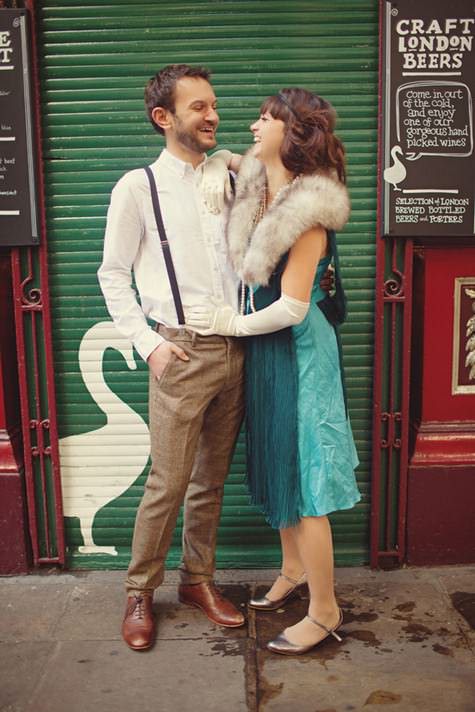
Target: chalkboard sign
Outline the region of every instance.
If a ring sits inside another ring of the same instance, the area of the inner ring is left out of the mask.
[[[475,2],[467,0],[400,0],[396,2],[383,2],[383,76],[384,80],[383,131],[383,231],[385,235],[417,237],[458,236],[473,236],[475,232],[475,168],[474,153],[473,98],[475,79]]]
[[[34,121],[31,100],[31,80],[29,60],[28,21],[28,11],[24,9],[0,9],[0,246],[34,245],[39,243],[35,171],[36,166],[33,136]]]

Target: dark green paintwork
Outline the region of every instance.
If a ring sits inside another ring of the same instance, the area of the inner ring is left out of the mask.
[[[332,516],[337,564],[360,564],[368,561],[369,493],[376,189],[378,38],[378,12],[376,0],[236,2],[232,0],[206,1],[198,3],[115,0],[108,2],[61,0],[37,3],[39,40],[50,276],[56,380],[60,437],[89,431],[105,424],[105,419],[84,387],[76,358],[81,337],[92,324],[108,318],[96,280],[110,189],[123,172],[154,160],[162,144],[145,119],[142,103],[143,83],[159,67],[172,62],[202,63],[211,68],[221,113],[220,145],[242,152],[249,144],[248,126],[256,116],[261,99],[283,86],[303,85],[332,100],[339,114],[339,132],[347,147],[349,180],[353,209],[350,223],[340,237],[342,266],[350,301],[349,321],[342,330],[351,416],[361,461],[357,476],[365,498],[354,510]],[[248,501],[244,482],[245,456],[241,440],[227,482],[218,553],[218,565],[235,567],[279,565],[276,537]],[[66,521],[70,566],[122,568],[128,564],[134,515],[146,475],[145,471],[124,495],[100,510],[95,519],[94,534],[96,543],[118,545],[119,557],[81,556],[74,549],[82,541],[75,518]],[[147,417],[146,367],[137,356],[138,371],[128,372],[119,354],[108,350],[103,364],[112,389],[143,417]],[[179,554],[179,529],[168,562],[175,565]]]

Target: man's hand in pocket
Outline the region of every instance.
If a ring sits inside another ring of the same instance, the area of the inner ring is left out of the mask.
[[[147,360],[148,365],[154,376],[158,379],[160,379],[165,368],[171,358],[177,357],[184,361],[189,361],[189,358],[182,348],[173,343],[168,341],[164,341],[151,353]]]

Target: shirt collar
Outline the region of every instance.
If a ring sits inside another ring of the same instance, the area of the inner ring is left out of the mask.
[[[172,154],[168,149],[164,148],[156,162],[173,171],[182,179],[185,175],[194,175],[196,170],[201,170],[207,159],[206,153],[203,162],[198,165],[196,169],[189,163],[182,160]]]

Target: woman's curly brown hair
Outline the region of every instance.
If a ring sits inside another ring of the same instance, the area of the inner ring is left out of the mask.
[[[270,113],[274,118],[282,120],[285,124],[284,137],[280,152],[283,165],[295,175],[314,173],[318,170],[336,170],[339,180],[346,183],[345,152],[342,142],[334,133],[336,121],[336,111],[327,100],[302,88],[284,88],[277,94],[266,99],[259,110],[261,114]]]

